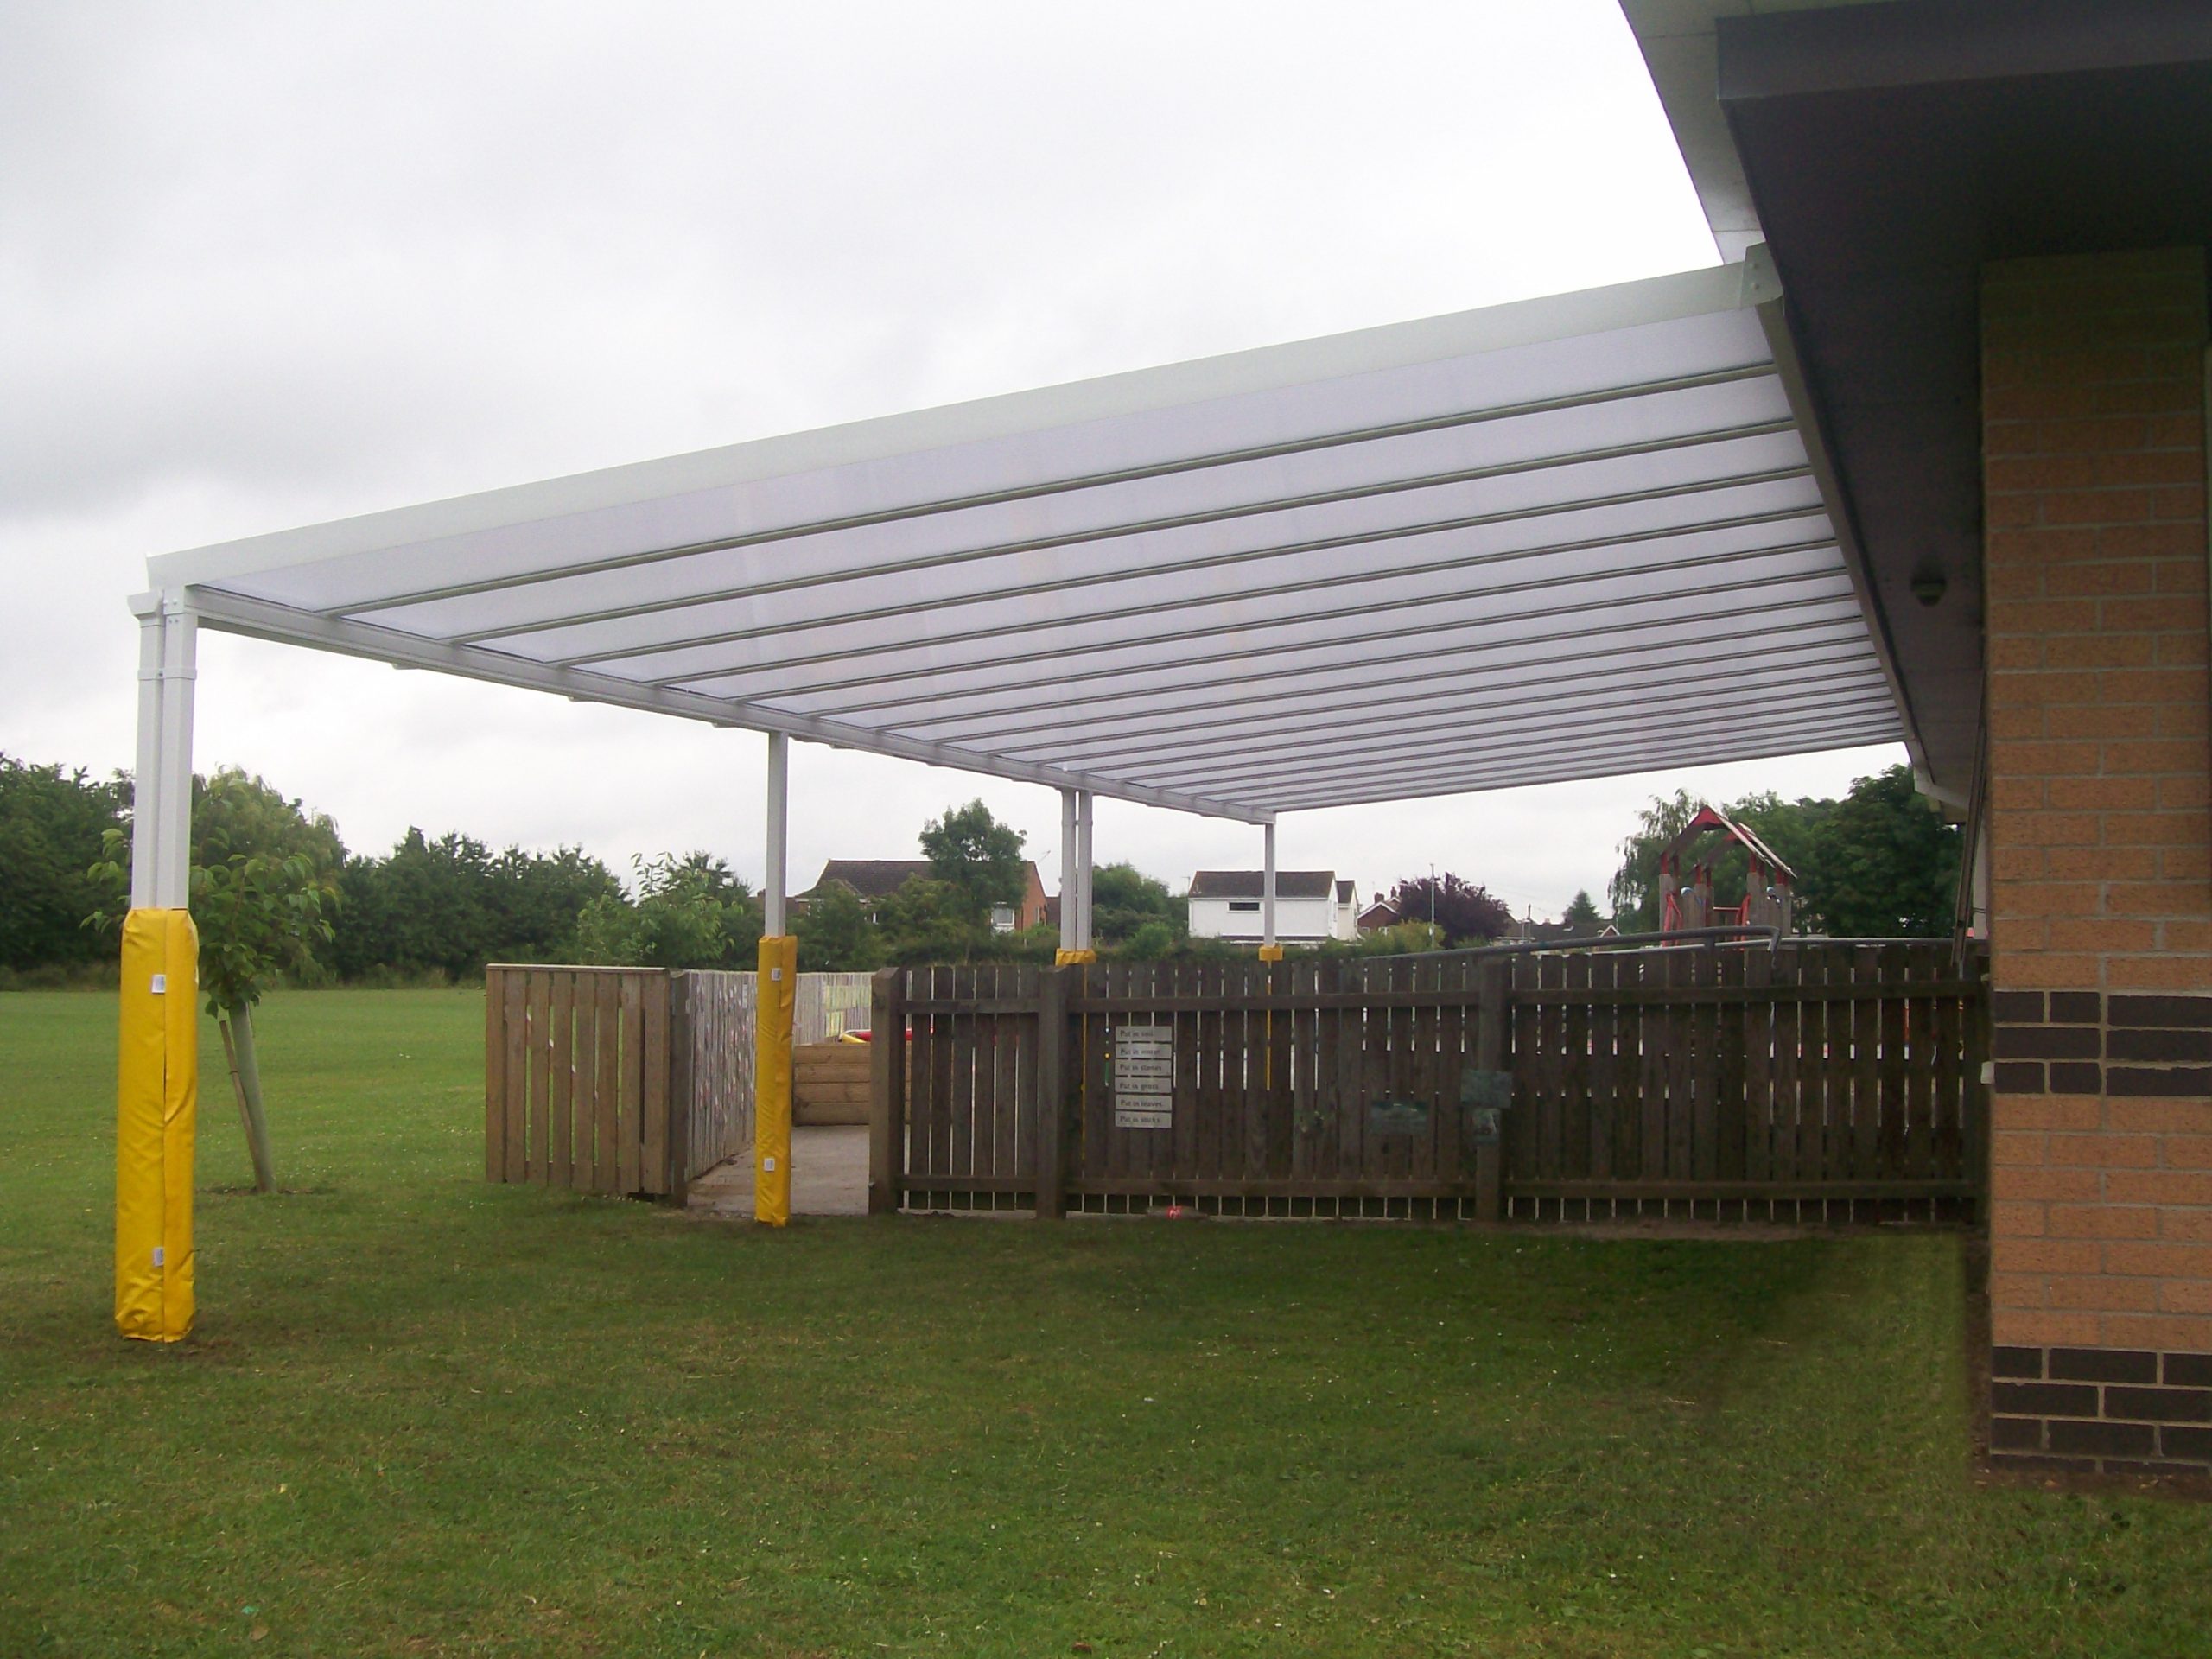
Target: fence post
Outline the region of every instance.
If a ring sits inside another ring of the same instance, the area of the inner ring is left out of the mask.
[[[485,1051],[486,1179],[492,1183],[504,1181],[505,1170],[505,1046],[504,1026],[505,969],[488,966],[485,971],[486,1035]]]
[[[1039,1219],[1064,1219],[1065,1211],[1065,1156],[1067,1013],[1070,976],[1084,971],[1078,967],[1049,969],[1039,975],[1035,1214]]]
[[[895,967],[881,969],[873,978],[871,1018],[868,1213],[893,1215],[899,1210],[906,1152],[905,1119],[907,1052],[905,1003],[906,969]]]
[[[693,1005],[696,976],[685,970],[670,976],[670,1010],[667,1022],[668,1065],[666,1191],[671,1203],[680,1208],[688,1205],[691,1123],[695,1089]]]
[[[1476,1041],[1476,1065],[1478,1070],[1492,1073],[1503,1070],[1510,963],[1503,957],[1487,957],[1478,963],[1477,981],[1478,992]],[[1477,1221],[1494,1224],[1502,1218],[1503,1128],[1501,1122],[1499,1135],[1479,1138],[1476,1150]]]

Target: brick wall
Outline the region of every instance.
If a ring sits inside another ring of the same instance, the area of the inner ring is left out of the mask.
[[[2204,253],[2190,250],[2007,262],[1985,271],[1983,321],[1993,965],[1997,1067],[1993,1109],[1992,1303],[1994,1342],[2008,1374],[1993,1402],[2033,1387],[2068,1412],[2000,1411],[1993,1421],[1993,1456],[2158,1459],[2156,1427],[2105,1433],[2106,1379],[2079,1376],[2085,1351],[2122,1356],[2121,1403],[2142,1406],[2171,1368],[2196,1378],[2196,1362],[2170,1358],[2212,1352],[2212,682],[2208,683]],[[2175,1442],[2212,1465],[2212,1451],[2185,1434]]]

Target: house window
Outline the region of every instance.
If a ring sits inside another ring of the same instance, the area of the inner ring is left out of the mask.
[[[1232,912],[1258,912],[1262,907],[1258,900],[1230,900],[1228,906]]]

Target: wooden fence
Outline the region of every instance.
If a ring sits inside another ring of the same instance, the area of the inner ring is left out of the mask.
[[[870,1207],[1130,1211],[1176,1203],[1228,1214],[1457,1218],[1591,1217],[1626,1213],[1935,1217],[1963,1213],[1984,1188],[1986,1014],[1980,977],[1959,975],[1948,945],[1796,944],[1643,951],[1256,963],[917,969],[878,976],[873,1026],[879,1034],[912,1027],[905,1068],[879,1036],[873,1088]]]
[[[495,965],[486,969],[486,1171],[487,1179],[683,1202],[688,1181],[750,1143],[753,1111],[753,976],[741,974],[679,973],[645,969]]]
[[[668,1026],[671,1004],[669,975],[654,969],[492,966],[486,969],[486,1178],[493,1181],[527,1182],[609,1194],[666,1194],[681,1178],[671,1173]],[[674,1143],[688,1147],[688,1127]]]
[[[671,975],[671,1067],[672,1096],[683,1103],[687,1152],[683,1179],[685,1183],[745,1150],[753,1137],[757,976],[743,972],[688,971]],[[670,1197],[681,1198],[682,1183],[671,1188]]]

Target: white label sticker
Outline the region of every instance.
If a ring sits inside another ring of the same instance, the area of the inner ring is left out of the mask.
[[[774,1173],[777,1167],[777,1160],[772,1156],[763,1157],[761,1166],[764,1173]]]
[[[158,1268],[165,1266],[165,1248],[161,1246],[157,1246],[153,1249],[151,1260],[153,1267]]]
[[[164,995],[166,991],[166,973],[159,973],[150,976],[150,992],[154,995]]]
[[[771,975],[772,982],[780,982],[782,976],[780,966],[772,967]]]

